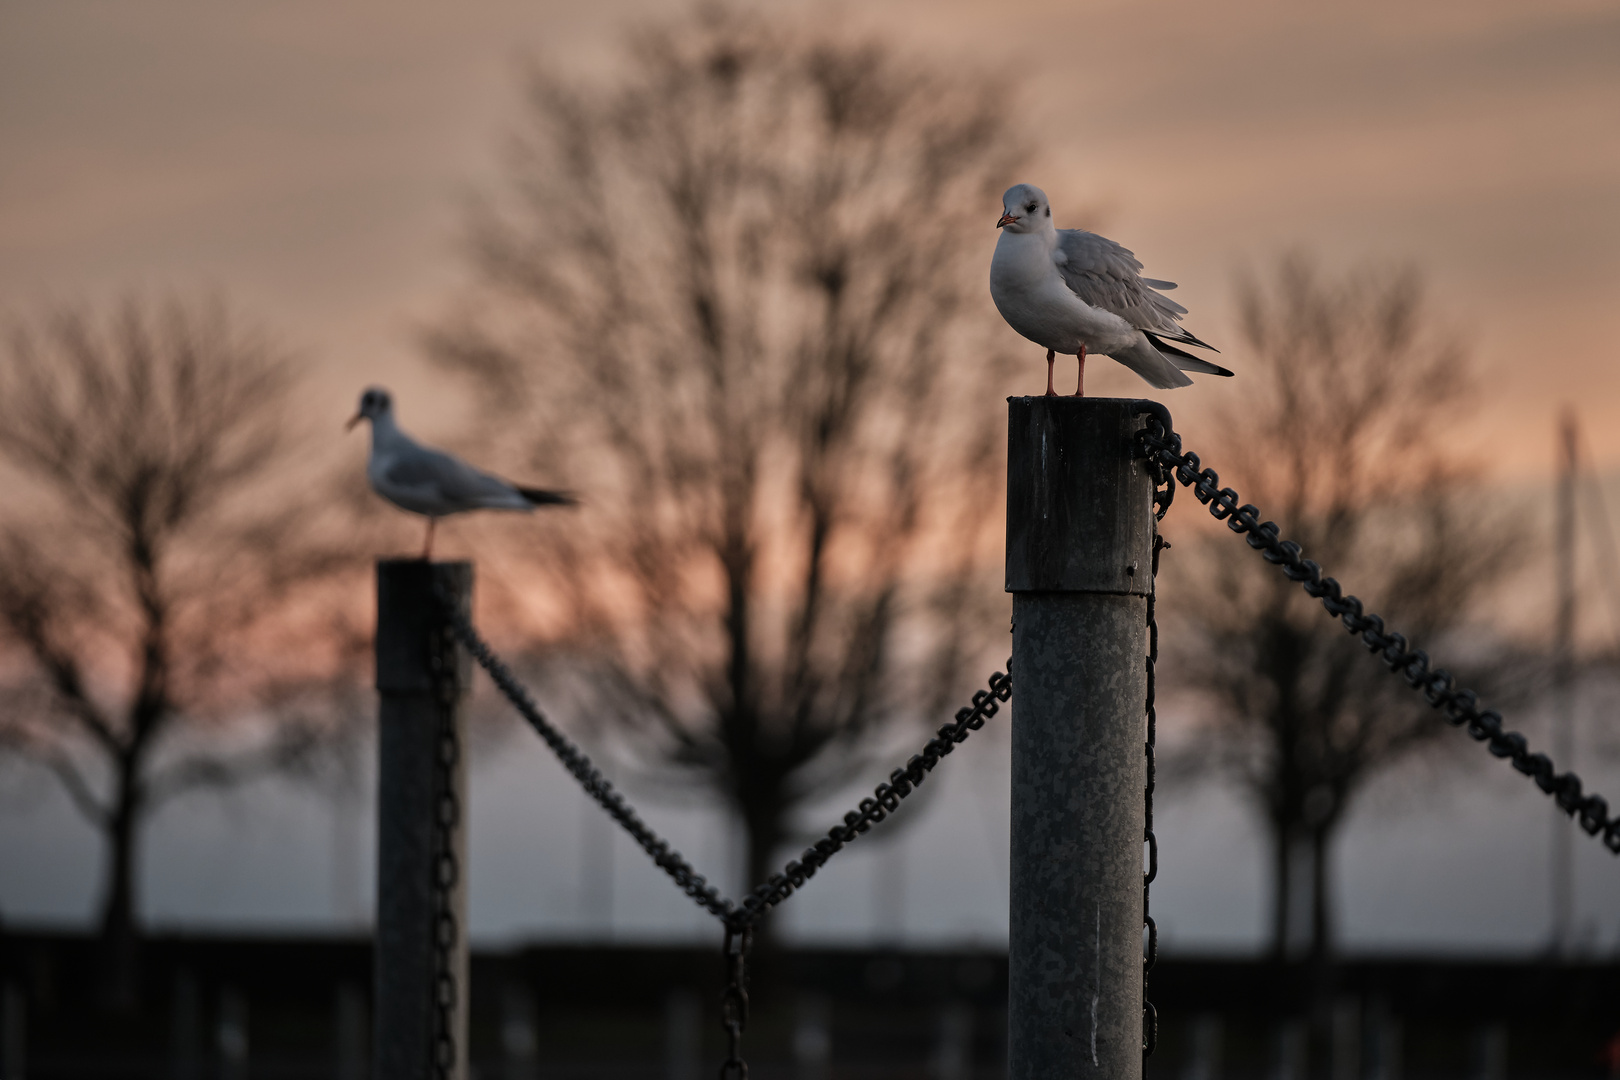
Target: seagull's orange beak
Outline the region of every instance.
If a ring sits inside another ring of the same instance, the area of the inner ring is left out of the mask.
[[[1013,223],[1017,220],[1016,216],[1009,212],[1005,212],[999,219],[995,226],[999,229]]]
[[[363,415],[358,412],[346,422],[344,426],[345,432],[351,431],[363,418]]]

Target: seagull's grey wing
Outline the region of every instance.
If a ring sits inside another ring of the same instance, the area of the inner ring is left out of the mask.
[[[528,504],[510,483],[483,472],[444,452],[418,445],[395,457],[384,473],[384,479],[391,485],[429,495],[443,504],[446,512],[477,508],[523,508]]]
[[[1175,283],[1140,277],[1142,266],[1129,249],[1087,230],[1060,230],[1056,256],[1058,268],[1068,287],[1085,303],[1120,316],[1135,327],[1174,340],[1209,347],[1178,324],[1186,308],[1155,290],[1175,288]]]

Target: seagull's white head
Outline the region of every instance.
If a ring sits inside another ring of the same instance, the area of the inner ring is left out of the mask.
[[[1003,213],[996,226],[1013,233],[1031,233],[1052,229],[1050,205],[1046,195],[1041,189],[1028,184],[1017,184],[1007,190],[1003,197]]]
[[[346,430],[350,430],[363,419],[375,420],[391,413],[391,397],[388,391],[379,387],[372,387],[365,390],[360,399],[358,411],[346,424]]]

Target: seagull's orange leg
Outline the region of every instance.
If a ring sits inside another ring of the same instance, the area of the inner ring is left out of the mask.
[[[428,524],[422,557],[423,561],[430,561],[431,555],[431,547],[434,535],[436,521],[436,517],[429,516],[428,520]]]
[[[1056,395],[1053,385],[1053,367],[1055,359],[1055,350],[1049,349],[1046,360],[1048,367],[1048,381],[1045,396],[1051,397]]]
[[[1078,358],[1079,367],[1078,374],[1077,389],[1074,396],[1079,397],[1083,397],[1083,386],[1084,366],[1086,358],[1086,350],[1083,344],[1079,347]]]

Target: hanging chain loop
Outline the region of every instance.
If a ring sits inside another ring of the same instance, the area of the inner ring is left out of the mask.
[[[987,688],[975,692],[969,705],[959,709],[953,722],[945,725],[902,767],[891,771],[890,777],[798,857],[751,891],[740,905],[724,897],[677,851],[642,822],[635,810],[591,762],[588,756],[544,716],[525,687],[476,630],[466,614],[452,607],[446,610],[451,630],[501,691],[592,798],[608,812],[695,902],[728,926],[740,928],[756,923],[764,914],[798,890],[833,855],[891,815],[943,759],[998,712],[1011,695],[1010,659],[1007,672],[992,673]]]
[[[724,897],[684,857],[642,821],[638,814],[577,746],[545,717],[524,685],[478,633],[468,614],[441,594],[448,628],[587,793],[620,824],[689,897],[724,924],[728,982],[721,1009],[730,1049],[720,1074],[723,1080],[745,1080],[749,1072],[741,1056],[740,1039],[747,1018],[746,959],[756,924],[767,912],[800,889],[832,856],[893,814],[943,758],[987,722],[1012,695],[1011,661],[1006,672],[993,672],[986,689],[982,689],[914,755],[827,832],[797,858],[752,890],[740,905]]]
[[[1344,593],[1339,582],[1323,573],[1318,563],[1305,558],[1298,543],[1282,539],[1275,522],[1260,520],[1261,511],[1253,504],[1241,504],[1236,490],[1221,487],[1216,471],[1202,466],[1197,453],[1185,451],[1163,405],[1145,402],[1141,411],[1147,414],[1147,423],[1137,436],[1138,454],[1188,488],[1215,519],[1224,521],[1269,563],[1279,566],[1288,579],[1299,583],[1307,594],[1320,600],[1330,616],[1340,619],[1348,633],[1359,635],[1364,646],[1455,726],[1463,728],[1495,757],[1509,760],[1514,768],[1528,777],[1589,835],[1598,836],[1609,851],[1620,855],[1620,815],[1611,815],[1607,801],[1601,795],[1584,793],[1581,780],[1572,772],[1559,772],[1548,755],[1530,751],[1524,735],[1502,729],[1503,718],[1496,710],[1480,709],[1477,693],[1457,686],[1453,674],[1432,666],[1427,652],[1411,648],[1405,635],[1387,630],[1381,616],[1365,612],[1361,599]],[[1162,500],[1155,494],[1156,515],[1161,519],[1173,496],[1174,485],[1167,485]]]

